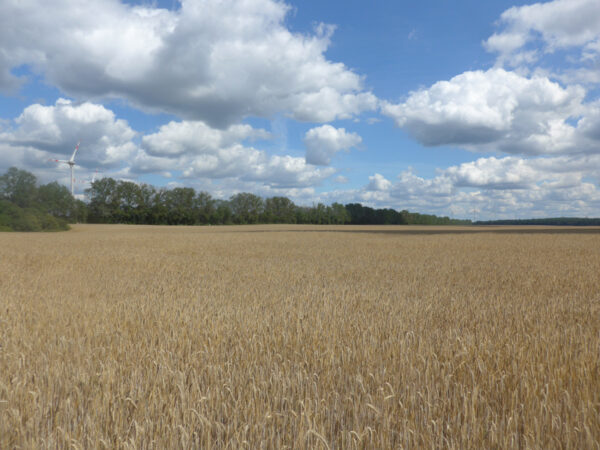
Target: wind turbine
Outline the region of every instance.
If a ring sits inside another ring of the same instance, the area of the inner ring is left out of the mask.
[[[90,185],[91,184],[93,184],[96,180],[97,175],[98,177],[99,172],[99,171],[100,170],[96,169],[91,179]]]
[[[68,160],[62,160],[54,159],[53,161],[66,164],[69,165],[70,169],[71,180],[70,181],[71,193],[73,197],[74,195],[74,170],[75,162],[74,160],[77,152],[79,148],[80,142],[78,142],[72,155],[70,159]]]

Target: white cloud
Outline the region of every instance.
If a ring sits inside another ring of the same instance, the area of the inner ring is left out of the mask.
[[[380,174],[377,173],[369,177],[369,184],[364,188],[368,191],[387,191],[392,187],[392,183]]]
[[[554,1],[510,8],[502,13],[500,21],[504,29],[490,37],[484,44],[485,48],[489,51],[499,53],[499,63],[507,62],[514,66],[519,65],[523,60],[523,54],[529,52],[526,48],[528,44],[541,40],[543,53],[551,53],[558,49],[563,49],[571,47],[582,47],[582,57],[587,58],[598,56],[600,37],[600,3],[596,0],[554,0]],[[531,62],[536,58],[529,58],[527,62]]]
[[[348,132],[343,128],[335,128],[330,125],[323,125],[323,126],[312,128],[305,134],[304,141],[306,148],[306,160],[308,164],[323,165],[329,165],[333,156],[339,151],[358,146],[362,142],[362,138],[357,134],[352,132]]]
[[[131,172],[182,171],[184,177],[190,180],[201,178],[208,179],[235,179],[241,182],[256,182],[276,188],[297,188],[315,186],[336,171],[330,168],[321,169],[309,164],[301,157],[269,155],[263,150],[244,145],[243,140],[268,139],[271,135],[263,129],[255,129],[245,124],[232,125],[223,130],[215,129],[202,122],[183,121],[170,123],[161,127],[159,132],[142,137],[142,147],[132,162]]]
[[[382,113],[393,118],[398,126],[406,130],[425,146],[454,145],[473,150],[493,150],[511,153],[535,155],[540,154],[556,154],[576,152],[595,152],[599,150],[597,143],[589,142],[568,119],[577,120],[582,114],[589,113],[589,105],[584,105],[585,90],[578,86],[564,87],[541,76],[527,78],[505,70],[497,68],[486,71],[465,72],[447,81],[439,81],[427,89],[412,92],[404,102],[399,104],[383,103]]]
[[[453,166],[443,171],[445,177],[449,178],[452,182],[453,186],[460,187],[479,187],[487,189],[523,189],[532,187],[539,180],[538,171],[533,168],[529,161],[515,157],[511,157],[499,158],[491,157],[489,158],[481,158],[475,161],[462,164],[458,166]]]
[[[578,124],[578,129],[582,135],[592,140],[600,145],[600,101],[598,101],[589,105],[588,110],[586,116],[582,118]]]
[[[231,183],[252,183],[275,189],[298,189],[311,188],[335,173],[334,168],[318,168],[305,162],[305,158],[286,155],[270,155],[264,151],[245,144],[244,142],[270,138],[270,134],[262,129],[256,129],[246,124],[236,124],[221,130],[213,128],[202,122],[194,121],[171,122],[161,127],[158,132],[143,136],[139,147],[132,141],[137,133],[123,120],[117,119],[112,111],[100,105],[86,102],[79,104],[60,98],[53,107],[36,104],[26,107],[22,114],[0,132],[0,169],[15,166],[31,169],[44,181],[56,178],[62,167],[48,162],[49,158],[67,159],[80,139],[81,145],[76,160],[79,174],[87,176],[95,169],[104,167],[105,176],[135,179],[141,174],[154,173],[169,177],[179,172],[189,183],[200,178],[207,180],[227,180]],[[64,183],[68,183],[66,172],[58,178]]]
[[[600,179],[600,155],[580,155],[573,157],[548,157],[528,159],[512,156],[501,158],[484,158],[439,170],[438,175],[432,178],[422,178],[410,170],[402,172],[393,183],[376,174],[369,178],[369,183],[362,189],[354,192],[354,199],[380,207],[389,206],[400,209],[461,217],[493,218],[546,217],[561,215],[596,215],[600,204],[600,191],[597,184]],[[377,186],[384,179],[386,184]],[[595,179],[596,184],[588,180]]]
[[[215,153],[219,150],[245,140],[269,139],[271,134],[262,129],[256,129],[246,124],[231,125],[225,129],[215,129],[200,121],[185,121],[177,122],[173,121],[161,126],[159,132],[144,136],[142,140],[142,145],[150,156],[174,156],[185,154]]]
[[[285,26],[285,17],[291,7],[276,0],[184,0],[177,12],[143,5],[132,7],[115,0],[58,0],[51,3],[33,0],[28,2],[1,2],[0,10],[0,87],[7,90],[19,82],[10,74],[9,69],[27,64],[64,92],[79,98],[119,97],[127,99],[133,104],[150,111],[166,111],[188,119],[202,120],[214,126],[225,127],[247,116],[269,116],[283,111],[300,121],[329,121],[353,116],[376,107],[376,98],[362,88],[362,79],[343,64],[329,61],[324,54],[330,44],[333,27],[321,24],[310,34],[291,33]]]
[[[24,109],[23,113],[14,120],[14,126],[0,133],[0,142],[4,144],[1,158],[7,160],[6,153],[12,153],[11,162],[18,164],[39,166],[50,157],[63,159],[70,157],[77,142],[81,141],[80,150],[77,155],[77,165],[93,168],[100,166],[116,167],[125,163],[137,150],[132,141],[136,134],[124,120],[116,118],[113,112],[100,105],[89,103],[75,104],[69,100],[59,99],[55,105],[49,106],[34,104]],[[20,155],[21,161],[14,155]]]

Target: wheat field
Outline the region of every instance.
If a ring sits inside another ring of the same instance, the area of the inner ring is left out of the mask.
[[[0,233],[0,448],[479,448],[600,448],[600,229],[474,228],[254,226],[244,227],[165,227],[77,225],[70,232],[41,234]]]

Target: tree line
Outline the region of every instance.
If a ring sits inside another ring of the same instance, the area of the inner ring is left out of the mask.
[[[168,189],[109,178],[104,178],[93,182],[90,188],[86,191],[89,198],[87,220],[92,223],[116,223],[168,225],[235,224],[268,224],[272,223],[301,224],[382,224],[397,225],[410,224],[439,225],[470,224],[470,220],[460,220],[390,209],[375,209],[356,203],[346,204],[334,203],[330,205],[319,203],[312,206],[299,206],[286,197],[277,196],[264,199],[252,193],[238,193],[225,200],[213,198],[207,191],[196,192],[193,188],[183,187]]]
[[[36,177],[31,173],[12,167],[4,174],[0,176],[0,231],[55,231],[68,229],[68,223],[85,221],[87,206],[84,202],[75,200],[67,188],[54,182],[38,186]]]
[[[74,199],[67,188],[55,182],[39,186],[33,174],[13,167],[0,177],[0,229],[20,231],[35,231],[67,228],[67,223],[111,223],[168,225],[271,224],[387,224],[391,225],[420,224],[448,225],[453,224],[471,224],[469,220],[459,220],[386,208],[376,209],[354,203],[343,205],[339,203],[328,205],[318,203],[311,206],[299,206],[285,196],[263,198],[251,193],[238,193],[226,200],[213,198],[210,193],[188,187],[158,188],[148,184],[140,184],[108,177],[95,180],[86,191],[86,202]]]
[[[521,219],[500,220],[480,221],[475,222],[474,225],[539,225],[562,226],[600,226],[600,218],[589,218],[567,217],[558,217],[556,218]]]

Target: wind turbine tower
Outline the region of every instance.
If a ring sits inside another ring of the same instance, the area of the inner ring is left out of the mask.
[[[77,152],[79,148],[80,142],[78,142],[72,155],[70,159],[68,160],[60,160],[56,159],[53,161],[67,164],[70,168],[70,175],[71,177],[70,181],[71,193],[73,197],[74,195],[74,175],[75,157]]]

